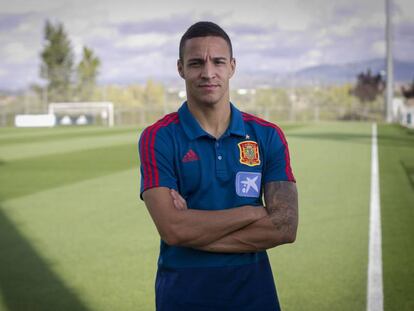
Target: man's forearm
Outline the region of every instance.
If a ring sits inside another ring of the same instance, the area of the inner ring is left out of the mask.
[[[221,239],[235,231],[239,230],[253,223],[266,215],[266,212],[263,207],[242,206],[242,207],[228,209],[215,211],[204,211],[191,209],[187,209],[180,212],[175,222],[171,224],[177,234],[178,239],[174,244],[181,246],[191,247],[195,248],[210,244]]]
[[[204,211],[207,215],[211,216],[208,222],[203,223],[203,216],[199,215],[187,220],[186,222],[179,224],[178,228],[182,227],[188,229],[188,232],[183,231],[184,235],[179,245],[190,247],[213,252],[252,252],[271,248],[282,244],[294,242],[296,235],[298,220],[298,213],[297,190],[293,182],[270,182],[265,185],[265,191],[266,213],[263,207],[256,207],[254,208],[265,212],[263,216],[237,228],[237,226],[240,222],[233,223],[233,227],[226,226],[229,220],[224,218],[224,223],[220,223],[221,214],[211,214],[209,213],[227,212],[232,210],[209,212]],[[188,210],[184,199],[177,193],[172,191],[174,206],[179,209],[183,209],[183,215],[187,215],[203,211]],[[201,221],[199,227],[187,222]],[[235,216],[238,218],[233,220],[245,220],[239,216]]]
[[[176,191],[162,187],[147,190],[143,194],[144,199],[150,213],[159,232],[161,237],[167,244],[172,245],[191,247],[200,247],[211,243],[221,238],[230,233],[246,226],[267,215],[266,210],[262,207],[246,206],[221,210],[211,210],[207,211],[203,210],[188,209],[186,202]]]
[[[284,234],[277,231],[270,217],[264,217],[259,220],[243,228],[233,232],[207,245],[201,247],[197,247],[197,249],[212,252],[235,253],[240,253],[255,252],[272,248],[279,245],[290,242],[285,239]]]

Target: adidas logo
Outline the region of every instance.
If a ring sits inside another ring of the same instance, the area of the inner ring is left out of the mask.
[[[191,149],[189,149],[189,150],[182,159],[182,162],[188,162],[195,161],[199,160],[199,158],[197,154]]]

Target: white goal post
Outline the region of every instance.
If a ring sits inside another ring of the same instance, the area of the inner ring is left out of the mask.
[[[57,103],[50,103],[48,106],[48,113],[56,116],[63,115],[68,118],[71,116],[78,116],[80,121],[78,124],[82,124],[82,122],[86,122],[86,118],[85,115],[100,116],[101,119],[105,120],[109,127],[113,127],[114,123],[114,108],[112,102],[61,102]]]

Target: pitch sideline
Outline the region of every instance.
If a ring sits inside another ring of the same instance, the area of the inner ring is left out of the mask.
[[[372,126],[371,164],[371,190],[370,197],[369,244],[368,272],[367,293],[367,311],[383,311],[383,288],[382,265],[382,252],[381,229],[380,199],[379,178],[378,152],[377,133],[377,125],[375,122]]]

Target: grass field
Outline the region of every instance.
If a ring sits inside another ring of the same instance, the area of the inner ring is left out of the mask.
[[[140,132],[134,128],[87,128],[19,129],[0,129],[0,311],[26,310],[41,311],[53,310],[140,311],[154,310],[154,280],[159,243],[158,235],[143,204],[138,198],[139,176],[136,141]],[[283,310],[365,310],[367,281],[371,130],[369,123],[322,123],[318,124],[287,124],[282,126],[287,135],[300,196],[300,222],[296,244],[275,248],[269,252]],[[379,149],[382,223],[383,235],[384,310],[414,310],[414,225],[414,133],[396,126],[379,125]]]

